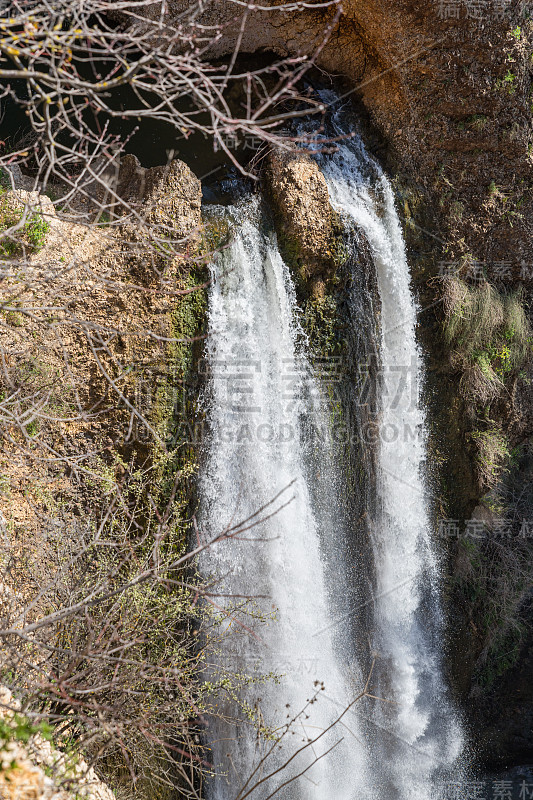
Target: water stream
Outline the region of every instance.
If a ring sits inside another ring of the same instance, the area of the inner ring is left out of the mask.
[[[209,800],[239,800],[243,797],[326,800],[433,800],[442,796],[461,749],[461,733],[445,691],[439,647],[442,625],[438,589],[439,565],[432,548],[424,475],[426,451],[424,414],[419,399],[422,367],[415,336],[416,316],[403,240],[390,185],[357,138],[341,145],[336,155],[318,156],[333,202],[346,220],[365,232],[375,265],[381,303],[380,427],[376,497],[371,533],[374,568],[371,625],[366,637],[376,659],[371,690],[384,700],[357,699],[365,683],[368,653],[357,653],[354,642],[346,641],[351,626],[337,624],[340,597],[350,597],[341,563],[350,551],[349,530],[341,510],[335,450],[327,435],[327,410],[320,384],[309,364],[306,339],[301,330],[291,276],[280,255],[274,235],[264,223],[260,200],[248,198],[229,210],[236,231],[232,241],[212,266],[207,353],[210,374],[207,398],[210,433],[200,485],[203,535],[214,537],[222,531],[234,531],[201,558],[201,572],[216,579],[219,631],[232,630],[213,651],[213,674],[230,682],[218,701],[221,718],[207,733],[217,774],[208,787]],[[233,689],[234,673],[249,677]]]
[[[438,795],[462,749],[462,736],[443,683],[441,654],[443,623],[439,601],[439,568],[433,547],[425,481],[426,438],[424,412],[420,398],[423,368],[416,340],[417,309],[410,287],[410,276],[402,233],[391,186],[376,162],[368,156],[361,139],[353,139],[332,156],[320,159],[333,205],[365,232],[376,266],[381,304],[381,410],[378,461],[377,510],[372,533],[376,579],[372,638],[381,695],[393,702],[376,704],[374,714],[373,754],[379,756],[379,768],[388,787],[387,796],[420,800]],[[344,133],[341,114],[334,122],[337,134]]]

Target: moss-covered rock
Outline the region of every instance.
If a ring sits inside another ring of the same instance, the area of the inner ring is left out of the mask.
[[[526,297],[516,284],[499,285],[467,277],[473,256],[451,261],[447,242],[434,234],[436,211],[412,181],[396,179],[395,187],[414,280],[422,311],[419,317],[419,333],[427,359],[425,395],[428,409],[429,466],[434,493],[434,513],[440,522],[456,525],[456,534],[438,542],[447,558],[442,590],[448,619],[445,650],[452,688],[464,710],[471,740],[480,760],[490,767],[519,763],[531,752],[531,721],[533,702],[530,679],[533,632],[531,609],[531,465],[532,410],[531,389],[531,334]]]

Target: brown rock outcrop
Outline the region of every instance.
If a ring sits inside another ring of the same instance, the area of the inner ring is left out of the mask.
[[[532,237],[533,199],[530,188],[533,161],[531,157],[530,66],[529,55],[533,41],[533,25],[518,0],[487,0],[482,9],[472,0],[442,0],[431,4],[408,0],[345,0],[340,18],[336,19],[337,7],[276,8],[278,1],[241,11],[232,2],[206,2],[202,21],[220,28],[223,34],[213,40],[213,56],[231,54],[238,43],[241,54],[271,52],[281,56],[314,56],[318,67],[350,82],[345,96],[357,97],[365,106],[382,139],[391,168],[412,178],[433,210],[433,227],[447,247],[447,257],[453,261],[469,255],[487,265],[488,279],[493,279],[499,262],[513,261],[508,283],[518,279],[522,262],[533,262]],[[167,6],[169,24],[175,23],[190,4],[185,0],[173,0]],[[491,205],[488,186],[496,185],[507,200],[505,210]],[[153,3],[146,12],[154,19],[160,19],[161,3]],[[532,285],[533,270],[528,266],[525,282]],[[509,222],[520,224],[509,237]]]
[[[201,183],[185,163],[177,159],[173,160],[168,166],[160,166],[144,169],[135,155],[126,155],[121,161],[118,177],[117,192],[127,205],[134,208],[142,204],[142,215],[150,225],[172,232],[173,237],[181,237],[185,238],[198,229],[201,219]]]
[[[409,7],[409,2],[393,3],[388,0],[373,0],[369,3],[358,0],[348,0],[343,4],[343,12],[337,20],[338,6],[334,3],[328,7],[275,8],[282,2],[274,2],[243,12],[232,2],[208,2],[203,5],[204,13],[201,19],[204,24],[219,27],[223,35],[213,39],[210,56],[219,57],[233,52],[237,45],[241,53],[271,52],[283,57],[296,55],[315,58],[320,67],[333,74],[345,76],[355,82],[361,82],[361,91],[369,108],[389,122],[394,129],[401,128],[401,115],[406,115],[408,107],[396,66],[401,66],[414,48],[427,47],[430,37],[421,30]],[[186,0],[173,0],[167,5],[168,23],[175,24],[191,4]],[[160,18],[161,4],[153,3],[146,9],[145,14],[155,20]],[[390,122],[390,114],[381,114],[381,106],[389,108],[395,104],[395,120]]]
[[[290,262],[297,263],[306,277],[331,270],[334,266],[336,248],[335,215],[330,203],[326,182],[318,166],[308,154],[295,148],[288,150],[277,148],[269,154],[265,176],[268,193],[274,206],[277,218],[279,235]]]

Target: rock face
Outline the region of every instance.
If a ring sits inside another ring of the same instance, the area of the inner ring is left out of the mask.
[[[134,207],[142,205],[142,213],[149,224],[170,232],[175,236],[186,238],[199,228],[201,217],[201,183],[185,163],[177,159],[173,160],[168,166],[161,166],[144,169],[135,155],[126,155],[121,161],[118,177],[117,192],[127,206]]]
[[[265,176],[267,190],[273,203],[278,220],[278,231],[285,250],[289,250],[290,262],[298,264],[306,278],[331,270],[334,265],[337,242],[335,231],[335,215],[331,207],[326,182],[317,165],[309,155],[295,148],[288,150],[278,148],[269,154]]]
[[[157,443],[140,424],[134,432],[118,401],[101,402],[108,394],[109,362],[96,359],[92,336],[114,329],[102,358],[134,366],[128,388],[120,387],[164,438],[174,425],[174,403],[181,405],[181,385],[189,388],[193,346],[200,347],[204,310],[203,289],[180,296],[175,291],[195,286],[202,269],[194,262],[176,269],[169,241],[179,250],[178,238],[195,231],[200,219],[200,183],[185,165],[176,161],[167,169],[140,172],[145,183],[133,185],[127,195],[140,219],[150,215],[159,222],[152,241],[151,226],[132,216],[122,225],[106,224],[96,228],[70,223],[66,213],[52,219],[53,205],[47,197],[22,191],[2,193],[0,200],[16,213],[42,211],[52,225],[42,248],[22,270],[15,259],[11,271],[2,263],[3,312],[0,340],[2,356],[2,400],[16,387],[15,397],[21,394],[13,377],[30,374],[36,378],[28,392],[61,413],[62,420],[40,425],[34,442],[36,454],[59,444],[60,454],[55,464],[39,456],[22,461],[15,439],[21,430],[14,424],[3,441],[0,528],[2,551],[17,561],[9,576],[21,594],[9,593],[0,582],[0,615],[5,620],[17,619],[19,605],[28,605],[43,586],[58,598],[50,541],[70,543],[76,527],[69,510],[75,508],[75,519],[90,519],[96,508],[108,507],[107,488],[100,493],[100,478],[96,478],[92,493],[83,492],[70,476],[69,453],[99,453],[96,470],[105,463],[127,465],[142,464],[149,478],[146,491],[163,497],[163,478],[153,477],[162,462],[168,464],[168,450],[160,454]],[[114,800],[114,795],[80,759],[72,768],[65,756],[36,733],[24,742],[19,732],[6,736],[4,711],[20,709],[0,687],[0,799],[9,800]],[[130,745],[117,793],[123,797],[154,797],[154,791],[123,788],[132,762],[138,775],[144,769],[151,777],[161,763],[161,775],[168,775],[169,764],[153,746],[157,722],[147,722],[146,703],[128,708],[128,716],[139,713],[139,725],[132,737],[136,746],[144,724],[151,749],[139,745],[139,765]],[[45,646],[37,668],[16,672],[27,699],[48,669]],[[55,500],[34,502],[24,487],[42,482],[53,497],[60,491],[66,516],[56,510]],[[156,291],[146,291],[136,272],[136,244],[140,257],[158,259],[148,277]],[[173,455],[172,474],[195,475],[194,457],[188,448],[185,455]],[[188,731],[189,718],[182,716],[181,695],[176,693],[176,713],[165,716],[164,729],[168,734],[168,719],[174,719],[172,735],[181,726]],[[113,744],[111,758],[98,764],[110,767],[112,785],[121,768],[120,753]],[[105,694],[110,683],[93,680],[80,671],[80,679],[91,686],[92,703],[102,683]],[[76,394],[78,410],[103,406],[101,415],[71,413],[70,397]],[[146,403],[137,399],[139,386],[156,386],[157,390]],[[132,685],[139,686],[145,674],[144,656],[138,672],[132,671]],[[168,688],[154,704],[154,718],[168,701]],[[4,640],[2,666],[5,673],[12,662]],[[161,647],[147,648],[161,670]],[[181,497],[191,498],[190,486],[180,486]],[[171,648],[173,675],[180,667]],[[101,729],[106,741],[110,726],[106,720]],[[30,314],[18,313],[11,298]],[[178,786],[167,793],[169,797],[181,795]],[[115,467],[104,473],[114,483]],[[34,615],[49,610],[45,600]],[[123,606],[117,606],[118,616],[123,625]],[[124,730],[120,719],[119,740],[124,742]],[[151,697],[156,684],[146,684]],[[58,238],[53,240],[54,226],[57,221]],[[137,233],[137,239],[128,240],[128,233]],[[120,481],[127,471],[120,465]],[[79,334],[82,326],[92,332]],[[170,379],[165,366],[172,365]],[[7,438],[13,445],[8,453]]]
[[[365,80],[365,95],[377,99],[382,92],[390,102],[394,97],[405,108],[405,99],[401,100],[398,80],[394,71],[390,69],[395,59],[400,63],[406,54],[399,55],[401,44],[397,48],[391,31],[404,25],[408,32],[409,19],[404,19],[397,13],[386,20],[387,3],[373,2],[367,3],[350,0],[343,4],[344,13],[339,16],[336,2],[329,7],[314,9],[311,4],[294,9],[276,9],[277,2],[262,4],[262,11],[257,8],[247,9],[244,15],[234,3],[213,1],[203,4],[204,13],[202,23],[219,27],[224,34],[214,40],[210,54],[217,57],[232,53],[238,44],[240,53],[272,52],[282,57],[298,54],[310,57],[318,53],[317,63],[324,69],[334,74],[345,75],[356,82],[374,76],[370,81]],[[190,5],[189,0],[172,0],[168,5],[168,23],[175,24]],[[160,5],[154,2],[144,13],[154,19],[159,19]],[[376,81],[376,74],[385,70],[385,78],[380,82]]]
[[[28,191],[32,191],[34,188],[34,182],[30,177],[23,175],[19,165],[15,164],[2,167],[7,174],[7,187],[15,190],[20,189]]]
[[[233,2],[206,2],[206,23],[221,25],[223,34],[215,41],[216,57],[233,52],[238,41],[242,53],[272,52],[280,56],[316,55],[319,68],[348,79],[348,89],[365,107],[382,140],[382,157],[417,203],[412,215],[404,204],[402,217],[411,225],[410,248],[411,262],[425,310],[435,307],[435,286],[447,270],[461,269],[461,278],[475,281],[480,274],[505,291],[524,286],[529,299],[533,285],[533,138],[531,99],[533,28],[529,11],[521,0],[436,0],[431,4],[412,0],[345,0],[340,17],[336,8],[296,7],[243,9],[241,15]],[[474,472],[469,415],[459,396],[460,374],[445,375],[442,366],[447,358],[441,341],[442,323],[437,311],[425,313],[422,324],[427,326],[424,343],[432,361],[434,390],[451,411],[442,411],[442,441],[450,454],[445,468],[453,486],[446,490],[452,517],[467,521],[481,498],[469,475]],[[532,750],[533,735],[522,735],[533,709],[533,688],[528,680],[533,633],[532,614],[528,609],[528,631],[520,658],[507,679],[502,676],[498,698],[492,695],[503,736],[498,739],[496,757],[523,758],[523,742]],[[322,269],[320,251],[303,231],[307,201],[299,207],[287,184],[292,169],[294,180],[300,180],[306,168],[274,163],[270,171],[271,197],[287,221],[287,244],[298,250],[298,259],[310,272]],[[498,414],[513,447],[531,446],[530,401],[518,387],[516,405]],[[478,694],[469,701],[478,744],[484,726],[493,727],[493,719],[482,699],[490,694],[480,686]],[[463,627],[465,649],[475,653],[475,623],[458,603],[450,612],[450,628]],[[176,21],[190,3],[183,0],[169,0],[169,22]],[[455,678],[456,693],[466,702],[473,673],[467,670],[462,687]],[[523,719],[514,714],[513,679],[521,688],[520,704],[525,710]],[[158,19],[163,5],[155,2],[147,13]],[[461,669],[461,652],[456,643],[453,656]],[[318,237],[327,242],[327,234],[319,223]],[[313,202],[321,203],[318,184]],[[526,483],[521,482],[516,493],[520,496]],[[329,36],[324,45],[324,31],[329,27]]]
[[[223,26],[213,45],[217,57],[233,52],[238,41],[241,53],[272,52],[281,56],[315,56],[318,67],[350,81],[349,93],[363,103],[383,139],[389,164],[414,182],[432,206],[433,227],[446,246],[446,258],[451,261],[468,256],[485,264],[490,279],[502,262],[512,262],[506,281],[517,280],[522,262],[533,263],[533,197],[530,189],[533,163],[531,156],[532,131],[529,94],[533,25],[518,0],[486,0],[482,8],[472,0],[442,0],[425,4],[414,0],[345,0],[340,16],[336,5],[315,9],[310,5],[296,10],[256,7],[239,12],[234,3],[214,2],[203,4],[206,23]],[[190,5],[183,0],[172,0],[168,5],[168,22],[178,24],[180,14]],[[146,13],[159,20],[161,5],[155,2]],[[529,265],[526,278],[531,286],[533,271]],[[515,230],[509,236],[510,222]]]
[[[7,192],[3,197],[1,204],[2,214],[7,217],[12,216],[24,223],[31,218],[33,214],[39,214],[48,222],[55,220],[56,214],[54,206],[49,197],[41,194],[37,191],[30,191],[22,189],[16,189]]]

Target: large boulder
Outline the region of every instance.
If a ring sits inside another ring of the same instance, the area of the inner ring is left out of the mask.
[[[126,205],[132,208],[142,207],[142,215],[149,226],[171,233],[173,237],[188,237],[198,229],[201,221],[201,183],[185,163],[177,159],[173,160],[168,165],[149,168],[143,168],[135,155],[126,155],[121,161],[118,178],[117,193]]]
[[[331,206],[326,182],[316,162],[305,152],[296,148],[287,149],[277,148],[269,153],[265,175],[267,190],[275,210],[278,232],[284,253],[291,265],[299,267],[305,277],[329,272],[334,268],[336,255],[338,248],[338,237],[336,233],[336,216]]]

